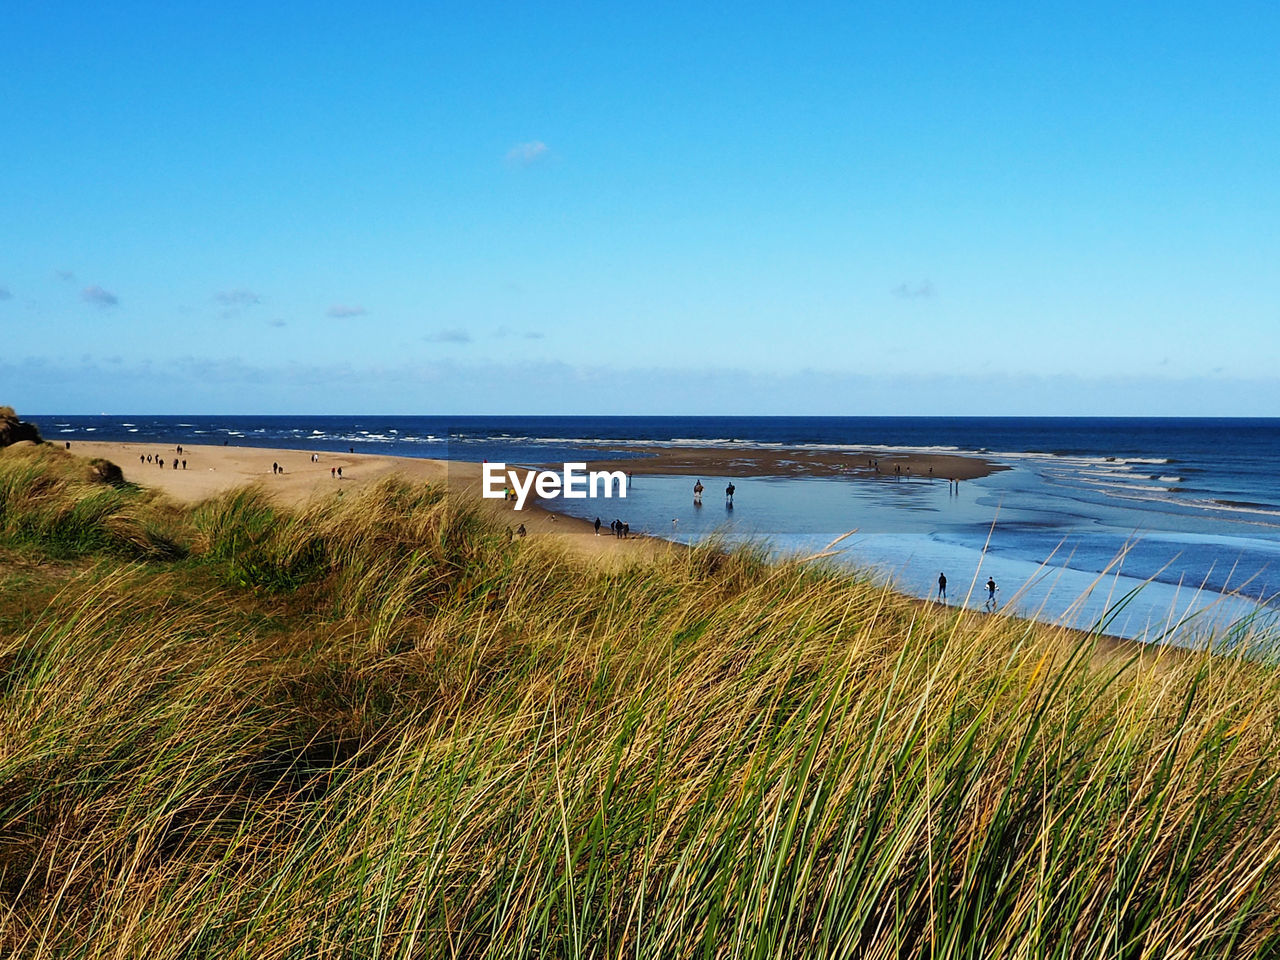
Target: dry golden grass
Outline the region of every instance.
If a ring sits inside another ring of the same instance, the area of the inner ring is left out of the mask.
[[[87,516],[65,500],[96,495],[55,460],[0,459],[0,526],[9,551],[65,557],[45,610],[17,607],[0,639],[0,940],[7,955],[27,957],[894,957],[1271,955],[1276,949],[1280,824],[1275,670],[1253,658],[1174,653],[1127,657],[1098,638],[1005,618],[923,606],[835,570],[707,547],[608,570],[508,538],[476,512],[431,490],[389,483],[288,514],[249,490],[179,513],[127,489],[96,522],[107,532],[41,540],[58,522],[25,517]],[[121,549],[112,531],[151,523],[179,549],[170,556]]]

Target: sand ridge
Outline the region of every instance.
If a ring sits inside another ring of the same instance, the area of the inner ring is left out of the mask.
[[[601,458],[591,460],[591,468],[598,470],[619,470],[642,475],[679,475],[722,478],[769,477],[787,478],[814,477],[847,479],[924,478],[939,480],[970,480],[986,476],[1009,467],[978,456],[930,451],[835,450],[803,447],[765,448],[743,444],[727,444],[714,447],[601,447]],[[616,454],[625,450],[640,456],[617,458]]]

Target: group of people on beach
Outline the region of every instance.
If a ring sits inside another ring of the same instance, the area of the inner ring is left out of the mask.
[[[330,470],[332,479],[342,479],[343,475],[342,466],[331,466]],[[285,466],[277,462],[273,462],[272,467],[272,471],[273,475],[278,475],[286,473]],[[320,456],[317,452],[310,455],[310,462],[317,463],[320,461]]]
[[[629,524],[624,522],[619,519],[615,519],[609,526],[614,536],[623,539],[629,538],[630,530]],[[600,517],[596,517],[593,524],[595,535],[599,537],[602,522]]]
[[[167,463],[167,458],[161,456],[148,454],[144,455],[140,454],[140,463],[155,463],[162,469],[166,467]],[[180,460],[175,457],[172,462],[172,469],[176,470],[180,469],[185,470],[187,467],[187,462],[184,458]],[[181,452],[180,446],[177,452]]]
[[[695,506],[702,506],[702,497],[705,487],[700,479],[695,482],[693,489],[693,501]],[[726,499],[726,503],[729,507],[733,505],[733,500],[736,489],[734,484],[731,480],[725,489]]]
[[[987,589],[987,599],[983,609],[991,613],[997,606],[996,595],[998,587],[993,577],[989,577],[985,585]],[[944,572],[940,572],[938,580],[938,600],[945,604],[947,600],[947,579]]]

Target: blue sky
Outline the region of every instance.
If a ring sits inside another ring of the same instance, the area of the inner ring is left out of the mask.
[[[98,4],[17,0],[6,5],[0,85],[0,401],[29,412],[1071,414],[1280,415],[1280,7],[1270,4],[631,4]]]

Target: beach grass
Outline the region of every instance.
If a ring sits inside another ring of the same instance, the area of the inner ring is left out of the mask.
[[[1243,638],[1231,656],[1119,645],[1095,635],[920,603],[820,562],[770,562],[761,550],[710,544],[619,565],[594,564],[534,538],[514,541],[475,504],[393,480],[287,511],[249,489],[181,510],[139,490],[85,481],[75,459],[37,448],[0,454],[0,946],[13,957],[709,957],[1075,957],[1270,956],[1280,951],[1280,681]]]

